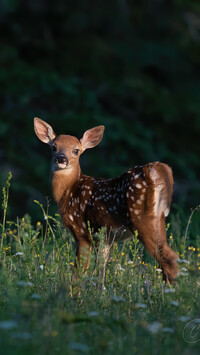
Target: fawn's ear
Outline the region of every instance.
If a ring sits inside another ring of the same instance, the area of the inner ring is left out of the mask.
[[[49,124],[44,121],[40,119],[35,117],[34,120],[34,129],[37,136],[42,142],[50,144],[52,141],[56,136],[52,128]]]
[[[83,150],[90,148],[92,148],[96,146],[102,139],[105,127],[103,125],[92,128],[86,131],[83,136],[80,140],[80,141],[82,145]]]

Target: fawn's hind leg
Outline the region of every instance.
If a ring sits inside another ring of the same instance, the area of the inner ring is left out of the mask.
[[[141,213],[142,223],[138,223],[139,230],[138,230],[140,238],[149,253],[158,261],[162,268],[163,273],[163,277],[166,282],[170,282],[174,280],[179,271],[178,265],[176,261],[178,258],[177,254],[168,246],[166,238],[165,219],[169,212],[172,197],[173,185],[173,179],[172,170],[166,164],[158,163],[145,169],[145,171],[147,178],[148,187],[146,194],[145,204]]]
[[[173,281],[179,272],[179,268],[176,260],[179,259],[177,254],[168,246],[166,238],[165,221],[164,215],[161,217],[146,217],[144,220],[144,227],[138,229],[139,237],[142,242],[149,253],[151,255],[158,261],[161,266],[163,274],[163,278],[167,283]]]

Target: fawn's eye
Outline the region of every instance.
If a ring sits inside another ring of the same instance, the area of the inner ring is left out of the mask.
[[[78,155],[79,151],[79,149],[74,149],[74,154],[77,155]]]
[[[52,147],[52,151],[55,152],[56,152],[57,149],[56,144],[53,144]]]

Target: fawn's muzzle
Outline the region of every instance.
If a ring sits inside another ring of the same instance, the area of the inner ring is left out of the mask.
[[[56,163],[59,165],[65,165],[65,167],[68,163],[68,160],[66,156],[63,154],[61,154],[57,156],[56,159]]]

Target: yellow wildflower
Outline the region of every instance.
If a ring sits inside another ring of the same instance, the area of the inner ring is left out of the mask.
[[[37,226],[40,226],[41,224],[41,222],[39,220],[37,223]]]
[[[5,248],[5,250],[9,250],[10,248],[10,246],[9,246]]]

